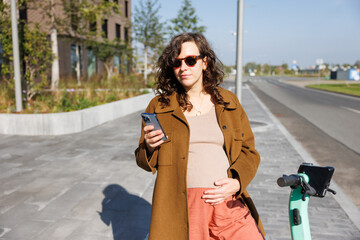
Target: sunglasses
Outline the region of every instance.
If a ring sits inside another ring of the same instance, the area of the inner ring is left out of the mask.
[[[180,67],[182,63],[183,59],[184,60],[186,65],[190,67],[194,67],[199,59],[201,59],[205,57],[202,55],[197,55],[199,56],[192,55],[194,56],[187,56],[184,58],[176,58],[173,64],[173,68],[176,69]]]

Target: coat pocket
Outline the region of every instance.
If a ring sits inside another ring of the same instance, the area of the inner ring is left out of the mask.
[[[241,141],[242,143],[244,135],[244,134],[242,130],[242,128],[238,128],[234,130],[234,141]]]
[[[161,144],[159,148],[158,165],[161,166],[167,166],[172,165],[172,135],[171,133],[167,133],[167,140],[163,143]]]

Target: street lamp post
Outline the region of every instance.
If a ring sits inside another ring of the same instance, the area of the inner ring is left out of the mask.
[[[236,69],[236,94],[240,102],[241,102],[242,82],[242,52],[243,32],[243,24],[244,4],[244,0],[238,0],[238,4],[237,23],[237,48]]]
[[[22,101],[21,90],[20,69],[20,63],[19,50],[18,35],[17,20],[17,16],[16,12],[17,8],[16,4],[16,0],[11,0],[11,13],[12,33],[13,53],[14,63],[14,67],[15,87],[16,109],[16,113],[22,111]]]

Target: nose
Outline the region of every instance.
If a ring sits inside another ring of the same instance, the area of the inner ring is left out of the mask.
[[[182,71],[186,70],[188,67],[185,62],[185,60],[181,60],[181,64],[180,69]]]

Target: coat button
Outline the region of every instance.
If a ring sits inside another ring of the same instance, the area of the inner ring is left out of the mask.
[[[222,128],[223,129],[225,130],[227,128],[226,125],[223,125]]]

